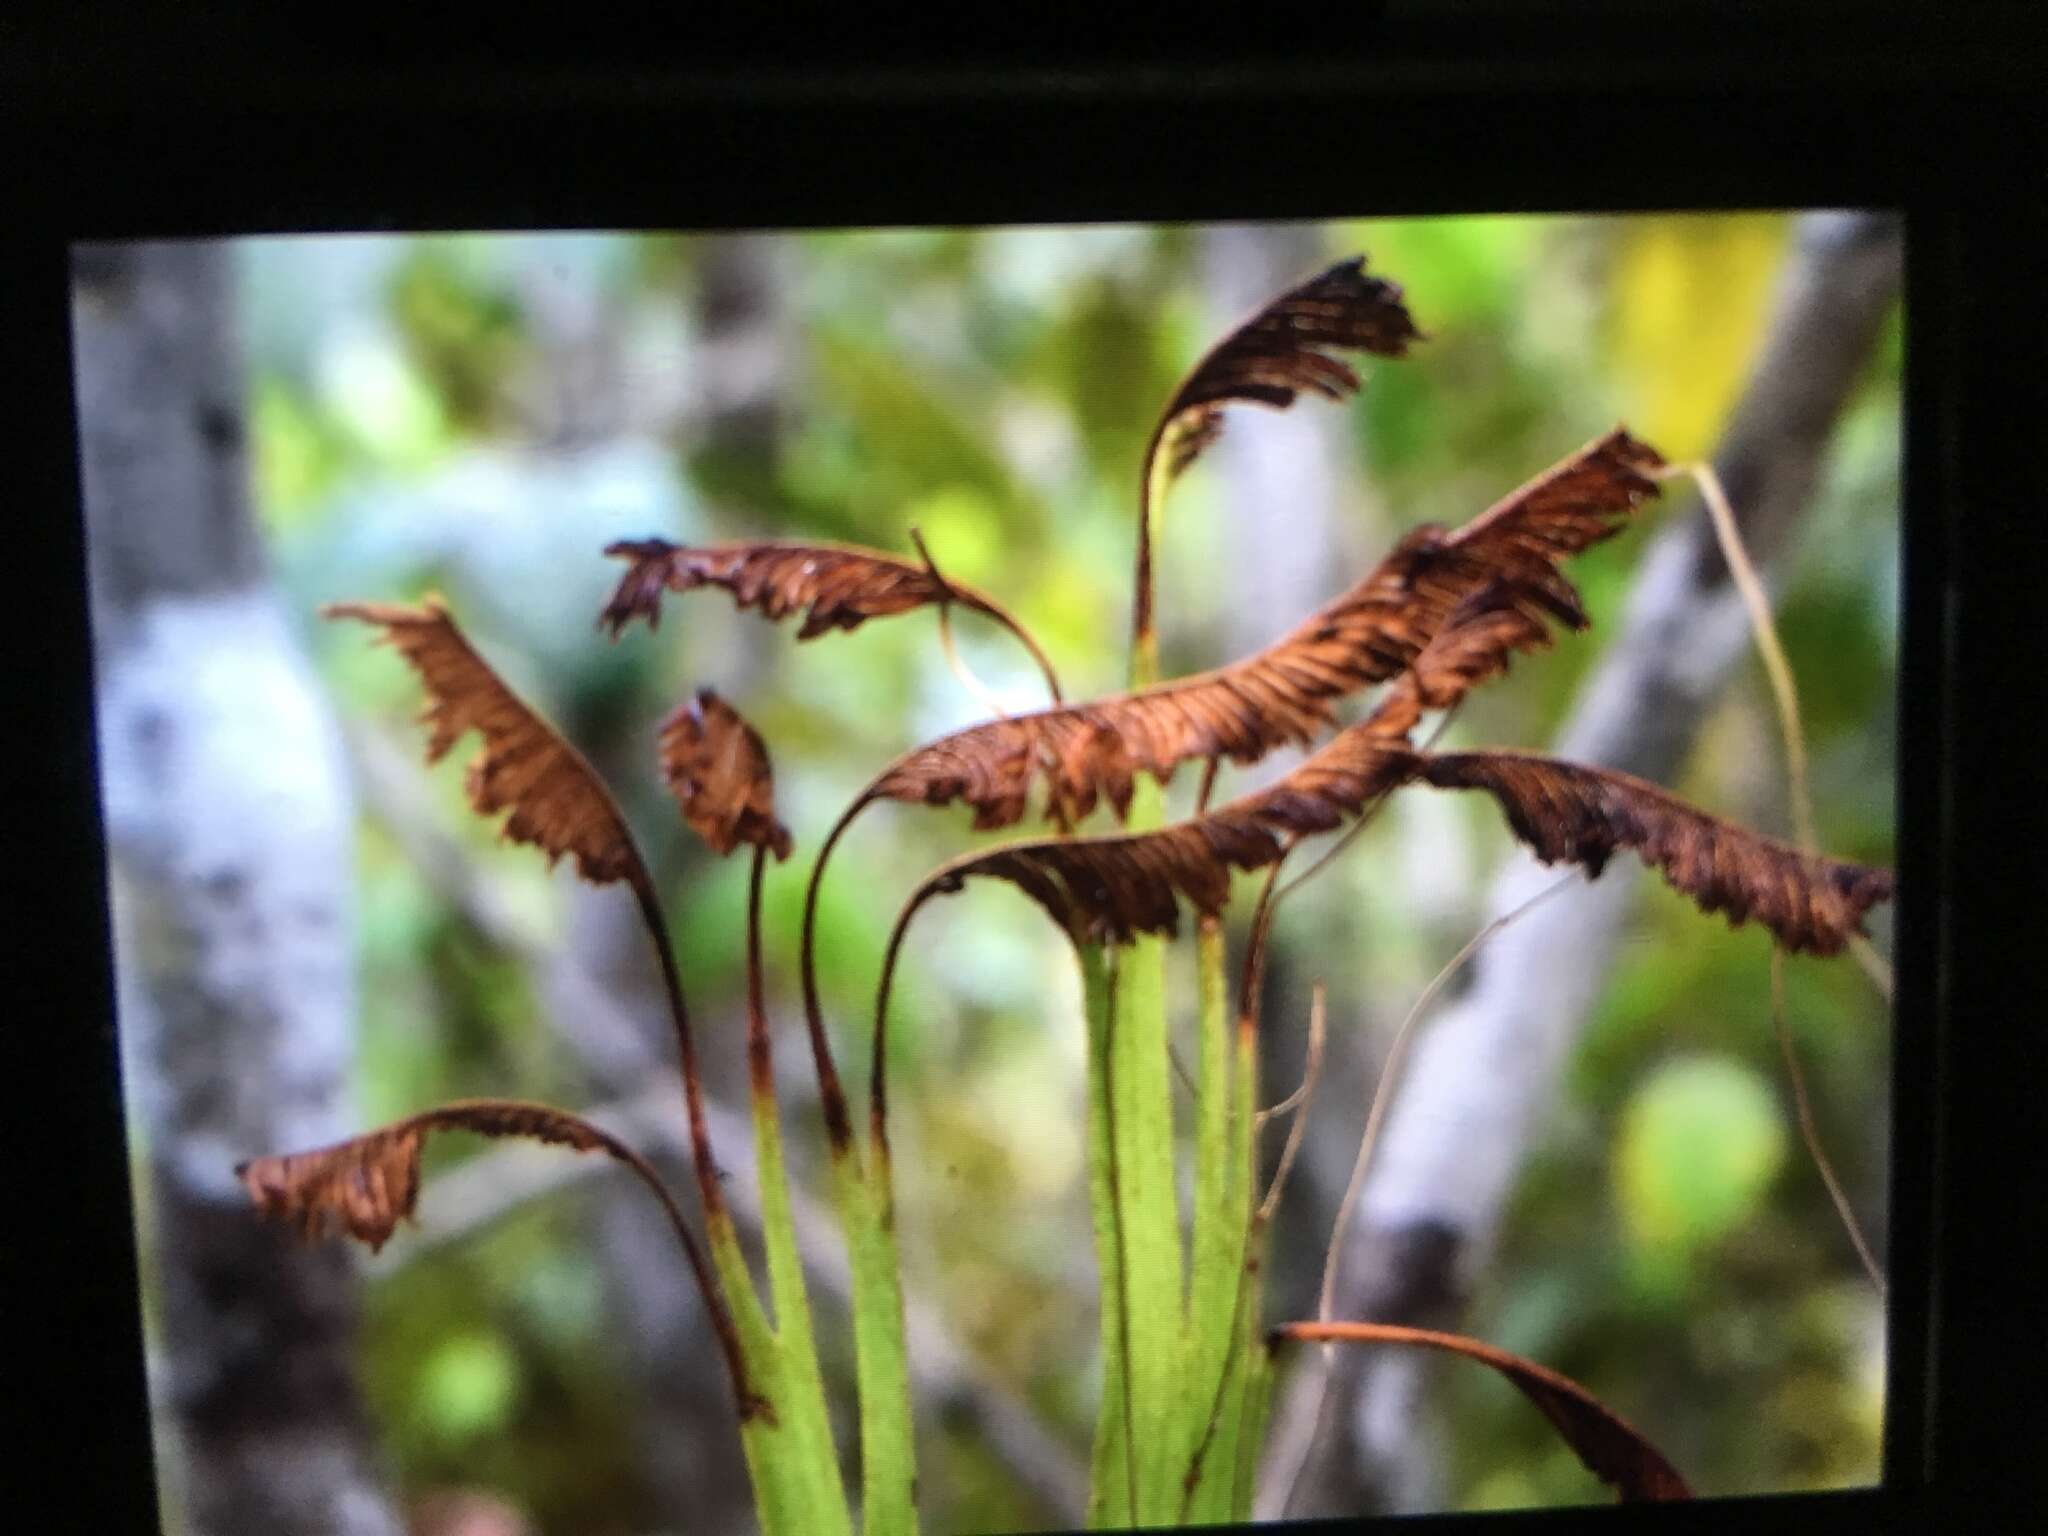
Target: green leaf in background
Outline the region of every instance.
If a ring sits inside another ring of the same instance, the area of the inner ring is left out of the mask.
[[[428,239],[411,248],[390,279],[388,305],[414,367],[424,376],[452,426],[465,433],[486,430],[499,423],[506,381],[525,353],[524,321],[517,302],[481,259],[468,259],[462,242]]]
[[[1669,1291],[1684,1285],[1692,1256],[1746,1221],[1756,1210],[1786,1158],[1787,1132],[1774,1095],[1758,1074],[1726,1057],[1680,1058],[1660,1068],[1637,1089],[1624,1114],[1613,1158],[1615,1193],[1639,1282],[1647,1289]]]
[[[518,1362],[504,1339],[494,1334],[464,1333],[440,1343],[422,1367],[417,1384],[417,1409],[421,1426],[428,1434],[443,1440],[466,1440],[502,1429],[516,1408],[520,1389]]]

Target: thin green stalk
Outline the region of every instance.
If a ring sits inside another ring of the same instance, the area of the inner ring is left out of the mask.
[[[751,1102],[764,1245],[778,1350],[786,1383],[784,1423],[790,1472],[804,1480],[803,1528],[829,1536],[851,1535],[851,1521],[834,1445],[792,1208],[781,1135],[762,971],[760,906],[766,850],[756,847],[751,867],[747,916],[748,1048]]]
[[[1112,957],[1104,947],[1090,944],[1079,949],[1088,1040],[1087,1154],[1091,1211],[1099,1276],[1102,1391],[1092,1454],[1087,1522],[1091,1529],[1112,1529],[1133,1523],[1136,1501],[1130,1453],[1130,1408],[1123,1253],[1113,1154],[1114,1143],[1109,1048],[1112,1041],[1115,1003]]]
[[[1234,1326],[1248,1189],[1233,1187],[1230,1175],[1243,1167],[1233,1135],[1246,1107],[1237,1102],[1238,1087],[1232,1068],[1224,937],[1219,921],[1205,917],[1198,932],[1198,1048],[1196,1106],[1196,1168],[1184,1374],[1191,1390],[1186,1394],[1182,1442],[1187,1447],[1182,1505],[1187,1515],[1198,1520],[1227,1518],[1229,1459],[1218,1460],[1216,1441],[1224,1431],[1217,1422],[1236,1363]]]
[[[1169,1520],[1178,1508],[1186,1442],[1178,1435],[1187,1385],[1181,1375],[1185,1296],[1168,1047],[1164,940],[1143,936],[1124,948],[1117,958],[1114,1027],[1108,1055],[1113,1074],[1112,1129],[1118,1179],[1116,1198],[1123,1240],[1125,1304],[1139,1520]],[[1143,829],[1163,821],[1163,795],[1148,779],[1133,797],[1131,825]]]
[[[1256,1468],[1273,1391],[1272,1355],[1261,1326],[1265,1229],[1250,1207],[1257,1174],[1256,1115],[1258,1088],[1257,1057],[1258,1036],[1254,1014],[1240,1014],[1236,1038],[1238,1091],[1236,1097],[1242,1123],[1233,1141],[1233,1174],[1242,1190],[1244,1249],[1236,1310],[1238,1339],[1236,1351],[1241,1382],[1236,1412],[1227,1425],[1236,1442],[1224,1441],[1215,1454],[1228,1457],[1233,1470],[1228,1520],[1239,1522],[1250,1520]]]

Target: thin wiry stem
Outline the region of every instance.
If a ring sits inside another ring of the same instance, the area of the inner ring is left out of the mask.
[[[1377,1083],[1358,1153],[1338,1209],[1326,1255],[1318,1295],[1318,1320],[1325,1324],[1331,1322],[1343,1247],[1391,1096],[1415,1028],[1437,994],[1487,939],[1581,877],[1576,869],[1482,927],[1432,978],[1397,1028]],[[1288,1492],[1283,1503],[1283,1516],[1292,1511],[1301,1473],[1325,1430],[1329,1408],[1328,1371],[1335,1351],[1326,1346],[1321,1355],[1324,1374],[1310,1431],[1303,1441],[1299,1457],[1287,1478]]]
[[[1769,600],[1744,544],[1724,487],[1710,463],[1695,463],[1675,471],[1689,475],[1698,486],[1725,561],[1746,608],[1754,638],[1771,687],[1786,752],[1789,791],[1798,840],[1807,853],[1817,852],[1818,844],[1808,780],[1808,759],[1795,679],[1777,631]],[[1882,1298],[1888,1293],[1885,1281],[1819,1139],[1801,1071],[1783,1013],[1783,951],[1773,947],[1771,976],[1773,1021],[1793,1092],[1803,1139],[1864,1268]],[[1891,968],[1874,947],[1859,935],[1851,939],[1852,954],[1888,1002],[1894,992]]]
[[[864,794],[850,803],[829,831],[822,845],[806,888],[801,932],[799,964],[806,1025],[820,1092],[821,1109],[826,1125],[829,1143],[836,1156],[851,1151],[852,1134],[847,1102],[823,1021],[816,974],[815,955],[816,924],[821,884],[831,854],[858,814],[873,800],[872,794]]]
[[[1325,985],[1319,980],[1313,985],[1306,1067],[1298,1094],[1301,1106],[1291,1123],[1276,1170],[1257,1212],[1257,1222],[1269,1225],[1303,1140],[1307,1115],[1320,1074],[1324,1052],[1327,1018]]]
[[[1792,1089],[1802,1138],[1862,1265],[1882,1301],[1888,1297],[1887,1280],[1863,1232],[1840,1181],[1823,1148],[1787,1020],[1784,1003],[1784,955],[1774,947],[1771,964],[1772,1021]]]
[[[1012,613],[986,594],[966,591],[954,585],[941,573],[929,551],[919,530],[913,527],[909,536],[933,581],[949,596],[940,606],[941,640],[961,680],[999,716],[1004,713],[979,681],[958,662],[947,616],[950,605],[954,602],[983,614],[1011,633],[1029,653],[1045,680],[1052,703],[1055,707],[1064,701],[1057,675],[1048,657],[1032,634]]]
[[[1746,610],[1757,649],[1769,681],[1785,747],[1789,792],[1797,840],[1808,853],[1817,853],[1819,847],[1811,800],[1807,751],[1795,678],[1778,633],[1769,600],[1744,541],[1724,487],[1711,463],[1701,462],[1667,468],[1657,473],[1663,478],[1690,476],[1699,489],[1721,552]],[[1853,934],[1848,944],[1859,966],[1889,1003],[1894,991],[1892,967],[1866,937]]]

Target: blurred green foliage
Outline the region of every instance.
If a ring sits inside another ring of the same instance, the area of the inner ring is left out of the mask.
[[[768,879],[766,925],[784,1082],[804,1085],[792,963],[807,862],[839,806],[898,750],[983,713],[943,666],[927,613],[800,645],[714,594],[670,602],[659,631],[607,644],[589,628],[615,569],[599,553],[610,537],[825,537],[905,552],[917,526],[947,573],[994,590],[1042,636],[1075,696],[1113,689],[1123,670],[1136,479],[1144,438],[1179,372],[1235,318],[1210,297],[1200,229],[813,233],[788,238],[764,314],[707,345],[707,238],[611,236],[261,241],[245,247],[256,481],[281,575],[343,714],[415,745],[413,679],[359,630],[311,631],[318,601],[443,590],[490,654],[610,772],[657,865],[706,1047],[737,1071],[745,873],[686,846],[649,762],[658,714],[700,682],[729,693],[769,740],[799,856]],[[1875,1306],[1797,1140],[1769,1022],[1765,947],[1649,884],[1475,1303],[1471,1330],[1577,1376],[1651,1433],[1708,1492],[1874,1480],[1882,1388]],[[1405,527],[1461,521],[1621,418],[1675,458],[1710,445],[1758,347],[1789,221],[1762,214],[1720,218],[1370,220],[1315,230],[1327,258],[1361,249],[1404,286],[1428,341],[1405,363],[1372,365],[1359,402],[1323,413],[1341,468],[1329,538],[1340,559],[1300,607],[1339,591]],[[900,977],[897,1156],[909,1278],[981,1360],[1082,1447],[1092,1412],[1092,1273],[1083,1178],[1078,987],[1066,947],[1015,893],[991,889],[936,905],[921,921]],[[544,1202],[375,1286],[365,1348],[374,1404],[408,1488],[454,1481],[500,1488],[552,1530],[643,1532],[650,1517],[620,1367],[632,1345],[606,1313],[575,1200]],[[1837,854],[1890,861],[1897,616],[1898,326],[1852,413],[1782,594],[1782,633],[1802,684],[1823,842]],[[445,911],[368,807],[360,839],[361,1101],[377,1118],[473,1091],[580,1100],[582,1076],[522,973]],[[1378,1050],[1422,983],[1464,939],[1505,834],[1481,806],[1399,803],[1287,913],[1277,964],[1328,979],[1336,1050]],[[1798,962],[1788,969],[1788,1022],[1805,1060],[1822,1133],[1860,1211],[1882,1229],[1888,1034],[1884,1009],[1852,966]],[[880,947],[898,901],[933,863],[975,840],[961,816],[886,806],[868,816],[838,860],[821,909],[821,980],[857,1084]],[[1482,1371],[1446,1373],[1453,1500],[1470,1508],[1589,1499],[1594,1487],[1523,1400]],[[1274,635],[1297,616],[1234,580],[1225,478],[1212,454],[1175,497],[1160,561],[1172,656],[1215,665],[1228,612],[1252,607]],[[1541,746],[1611,633],[1648,528],[1575,563],[1595,630],[1524,662],[1459,717],[1458,739]],[[1681,788],[1702,803],[1778,831],[1786,820],[1769,702],[1753,674],[1729,692]],[[932,1529],[1017,1528],[1045,1519],[986,1449],[940,1423],[926,1475]],[[455,762],[425,778],[436,821],[522,915],[558,924],[564,885],[466,814]],[[1014,645],[967,614],[958,627],[967,660],[1013,710],[1041,702],[1041,684]],[[718,416],[722,368],[766,370],[777,409],[743,441]],[[1281,1253],[1318,1265],[1325,1233],[1281,1231]],[[1356,1134],[1364,1106],[1325,1104],[1337,1141]],[[1266,430],[1243,410],[1228,435]]]

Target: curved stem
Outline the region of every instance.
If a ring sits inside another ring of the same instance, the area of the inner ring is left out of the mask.
[[[701,1070],[673,949],[653,882],[636,853],[628,881],[655,949],[678,1048],[695,1172],[707,1220],[729,1220],[703,1106]]]
[[[1254,908],[1241,976],[1239,1007],[1239,1018],[1256,1021],[1255,1009],[1263,974],[1265,953],[1269,937],[1279,876],[1294,845],[1290,842],[1270,867]]]
[[[1886,1279],[1820,1140],[1804,1078],[1786,1018],[1784,1003],[1784,952],[1773,947],[1771,965],[1771,988],[1773,1025],[1792,1089],[1801,1135],[1862,1266],[1882,1301],[1889,1295]]]
[[[1415,1029],[1430,1003],[1477,949],[1495,933],[1580,878],[1576,869],[1481,928],[1436,974],[1415,1001],[1397,1029],[1380,1073],[1355,1161],[1339,1205],[1326,1255],[1318,1297],[1318,1319],[1327,1324],[1331,1318],[1344,1241],[1375,1149],[1386,1109]],[[1300,1456],[1288,1478],[1288,1490],[1282,1512],[1290,1511],[1301,1473],[1325,1429],[1329,1405],[1327,1369],[1331,1351],[1323,1351],[1325,1373],[1312,1426],[1302,1445]]]
[[[824,1026],[816,976],[815,953],[816,920],[822,879],[830,856],[856,816],[876,798],[871,788],[855,798],[831,827],[821,847],[806,888],[800,943],[800,971],[806,1023],[829,1141],[836,1153],[851,1147],[851,1126],[846,1099]]]
[[[1006,608],[987,594],[957,586],[940,572],[918,529],[913,527],[908,534],[932,579],[955,603],[984,615],[1009,632],[1028,652],[1046,682],[1052,703],[1057,706],[1064,702],[1058,678],[1050,660],[1028,628]],[[942,641],[950,656],[954,655],[950,630],[946,617],[946,603],[941,603]],[[969,686],[980,697],[986,692],[977,682]],[[965,673],[964,667],[957,667],[956,672]],[[973,674],[966,672],[963,682]],[[1003,711],[991,706],[998,715]]]
[[[766,1401],[752,1390],[735,1324],[718,1287],[711,1266],[669,1188],[653,1165],[638,1151],[584,1117],[549,1106],[511,1099],[482,1098],[451,1101],[413,1118],[424,1128],[472,1130],[465,1120],[479,1112],[536,1112],[552,1119],[573,1125],[607,1156],[631,1170],[658,1199],[685,1254],[724,1357],[742,1421],[769,1411]]]

